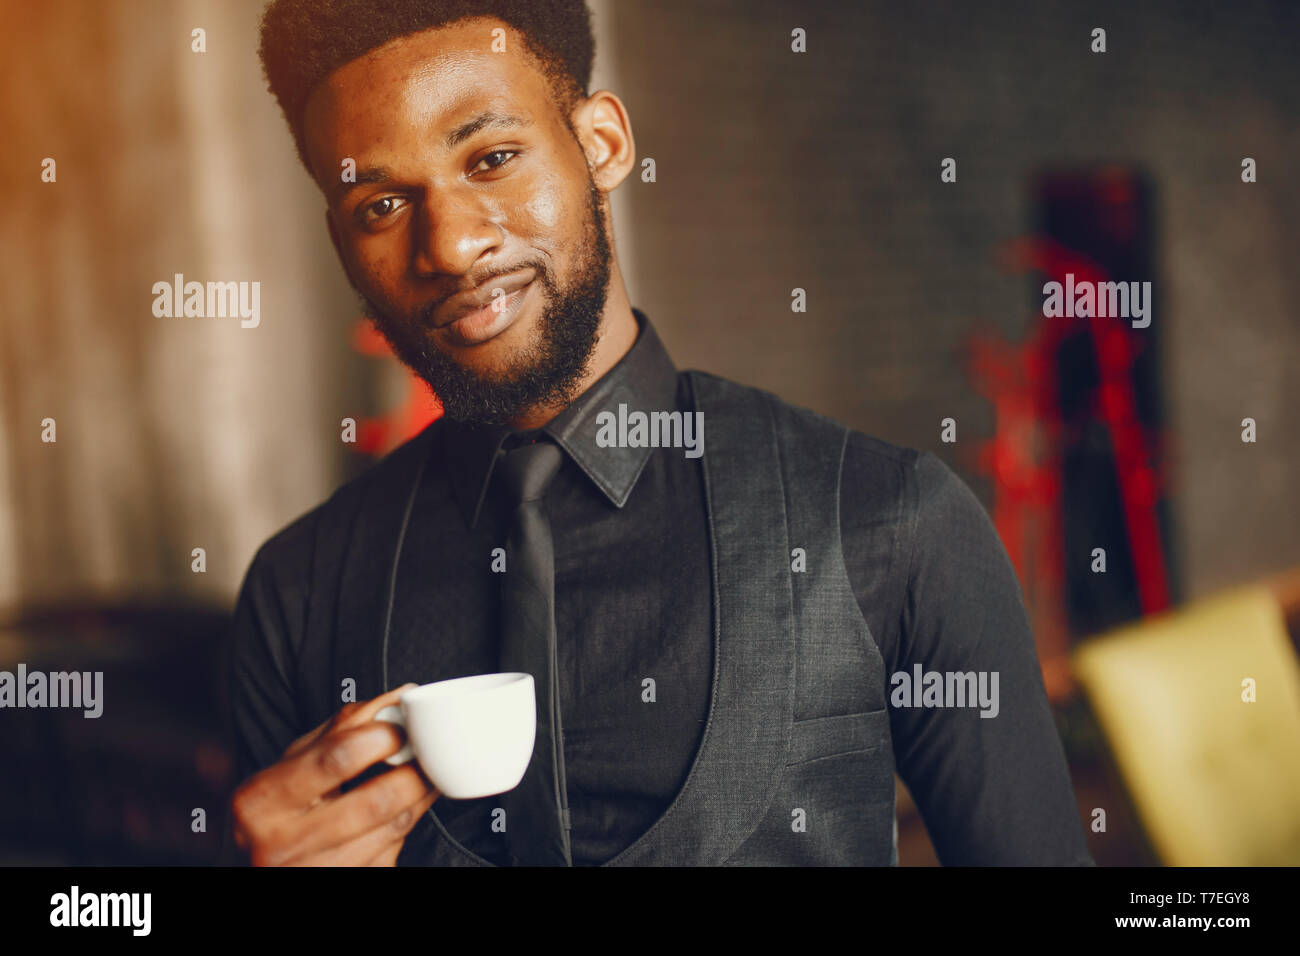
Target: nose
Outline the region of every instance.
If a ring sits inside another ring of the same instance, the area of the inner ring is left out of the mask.
[[[464,275],[484,254],[500,247],[506,233],[496,220],[493,213],[468,197],[451,195],[444,192],[435,196],[431,194],[426,202],[419,204],[413,250],[415,271],[424,278],[441,274]]]

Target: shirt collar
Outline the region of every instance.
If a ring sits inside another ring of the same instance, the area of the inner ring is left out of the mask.
[[[614,366],[540,430],[557,443],[615,507],[624,507],[653,447],[602,447],[597,444],[597,415],[606,411],[616,414],[621,403],[630,409],[671,411],[676,408],[677,370],[646,315],[633,307],[639,333],[632,347]],[[506,438],[514,433],[509,427],[469,424],[448,419],[444,423],[444,451],[452,490],[470,527],[476,526],[495,463]]]

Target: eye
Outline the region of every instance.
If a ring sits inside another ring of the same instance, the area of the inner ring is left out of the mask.
[[[402,200],[395,196],[386,196],[364,205],[358,210],[362,223],[373,224],[390,215],[401,208]]]
[[[486,163],[486,168],[482,171],[489,171],[500,168],[505,165],[518,155],[518,151],[508,150],[494,150],[484,156],[471,172],[479,171]]]

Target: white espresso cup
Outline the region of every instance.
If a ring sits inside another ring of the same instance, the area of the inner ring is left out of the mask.
[[[414,758],[441,794],[454,799],[467,799],[504,793],[518,786],[531,760],[536,734],[535,679],[528,673],[495,673],[445,680],[410,689],[401,695],[399,704],[386,707],[375,718],[403,726],[408,740],[402,750],[386,759],[390,765],[402,764]]]

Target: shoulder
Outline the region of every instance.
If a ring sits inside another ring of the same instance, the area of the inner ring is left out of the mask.
[[[698,403],[702,398],[715,408],[724,408],[742,415],[769,414],[780,425],[810,426],[827,435],[838,435],[841,442],[847,429],[843,424],[810,409],[790,403],[774,393],[767,390],[733,381],[705,371],[690,369],[679,374],[689,381]]]
[[[733,381],[714,374],[694,369],[680,373],[689,378],[697,396],[704,392],[712,405],[744,415],[768,414],[773,424],[778,441],[786,448],[798,447],[824,458],[828,455],[839,455],[842,502],[862,506],[853,510],[853,520],[863,523],[879,519],[885,513],[896,519],[906,516],[913,518],[922,510],[933,510],[935,504],[956,495],[965,505],[970,491],[952,469],[932,453],[890,442],[851,427],[814,410],[792,403],[769,391]]]
[[[435,422],[340,486],[326,499],[273,532],[257,549],[250,563],[246,579],[265,579],[282,584],[305,581],[320,540],[341,542],[349,531],[368,490],[375,485],[412,478],[437,432],[439,421]]]

